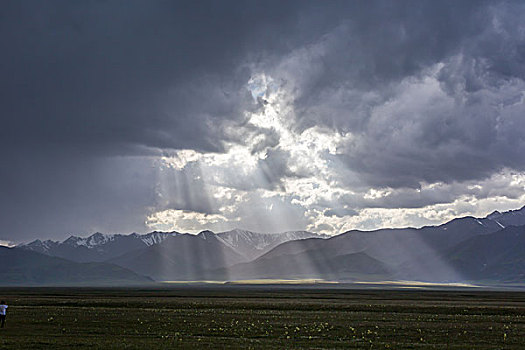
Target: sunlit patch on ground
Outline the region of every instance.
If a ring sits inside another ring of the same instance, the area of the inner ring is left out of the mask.
[[[428,282],[416,281],[385,281],[365,282],[358,281],[352,283],[358,284],[377,285],[390,286],[388,285],[394,286],[417,287],[456,287],[477,288],[481,288],[483,286],[466,283],[453,282],[453,283]]]
[[[329,281],[321,279],[252,279],[248,280],[221,281],[199,280],[201,281],[163,281],[160,283],[173,284],[212,284],[239,284],[246,285],[244,284],[263,285],[286,284],[337,284],[340,282],[334,281]]]
[[[250,280],[239,280],[227,282],[230,284],[256,284],[260,285],[269,284],[337,284],[337,281],[329,281],[321,279],[254,279]]]

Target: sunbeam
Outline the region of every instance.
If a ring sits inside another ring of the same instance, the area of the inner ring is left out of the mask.
[[[391,197],[399,196],[398,191],[388,187],[369,187],[360,180],[339,154],[355,139],[351,132],[340,133],[316,126],[304,129],[297,128],[295,122],[297,117],[293,105],[293,94],[266,74],[258,74],[249,79],[247,87],[258,107],[255,111],[245,111],[246,121],[236,129],[229,129],[230,140],[223,143],[225,151],[216,153],[185,150],[174,151],[160,158],[157,191],[158,205],[145,222],[152,229],[164,229],[196,233],[209,229],[219,232],[240,228],[264,233],[300,230],[304,228],[315,232],[335,235],[358,227],[375,228],[380,224],[402,228],[408,215],[418,215],[423,209],[402,209],[406,216],[399,216],[400,209],[374,208],[376,202],[383,203]],[[343,244],[328,251],[321,249],[295,251],[288,261],[296,278],[319,278],[330,276],[342,277],[333,259],[337,257],[340,264],[360,264],[359,259],[375,259],[389,267],[375,269],[380,277],[395,276],[399,278],[449,282],[462,281],[462,276],[444,260],[434,237],[421,236],[418,229],[406,229],[384,234],[380,231],[368,232],[349,232],[332,240]],[[287,277],[278,271],[271,273],[264,269],[254,268],[239,273],[235,267],[231,272],[224,251],[218,250],[215,276],[207,274],[193,266],[177,266],[167,251],[162,253],[166,258],[164,276],[186,278],[198,276],[214,279]],[[188,247],[179,253],[182,260],[194,264],[203,264],[208,257]],[[416,192],[422,198],[444,186],[440,184],[423,184]],[[358,278],[356,272],[347,271],[345,276],[351,279]],[[392,210],[392,221],[387,221],[387,210]],[[181,245],[191,241],[181,239]],[[423,224],[433,222],[421,219]],[[445,216],[434,220],[444,221]],[[433,212],[425,208],[427,215]],[[207,236],[200,234],[201,240]]]

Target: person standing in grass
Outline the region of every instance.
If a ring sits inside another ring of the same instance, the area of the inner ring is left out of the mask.
[[[6,311],[8,307],[8,306],[4,300],[0,301],[0,316],[1,328],[4,328],[5,324],[6,316]]]

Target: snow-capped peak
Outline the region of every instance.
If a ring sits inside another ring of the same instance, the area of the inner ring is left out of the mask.
[[[161,232],[155,231],[150,233],[142,235],[139,235],[135,233],[131,235],[138,238],[148,246],[149,246],[163,242],[166,238],[178,235],[180,234],[176,232]]]
[[[499,218],[503,215],[502,213],[496,210],[497,211],[494,211],[490,214],[486,217],[491,220],[495,220]]]
[[[246,256],[256,256],[282,243],[293,240],[312,238],[326,238],[325,236],[305,231],[291,231],[280,233],[260,233],[239,229],[235,229],[230,231],[218,233],[216,236],[221,242]]]
[[[486,219],[490,220],[496,224],[501,228],[504,228],[510,226],[518,226],[525,225],[525,207],[515,210],[511,210],[503,212],[495,211],[488,215]]]
[[[205,240],[209,239],[210,238],[215,238],[216,236],[216,234],[214,232],[207,230],[203,231],[201,231],[197,236]]]
[[[145,234],[141,234],[133,233],[128,235],[114,234],[108,234],[96,233],[88,237],[82,238],[83,237],[71,236],[62,243],[75,246],[84,246],[88,248],[93,248],[98,247],[112,241],[116,240],[117,238],[132,237],[140,240],[147,246],[149,246],[160,243],[166,239],[166,238],[178,235],[180,233],[174,232],[160,232],[156,231],[149,233]]]
[[[113,234],[103,234],[99,232],[84,238],[75,236],[71,236],[61,243],[76,246],[84,246],[88,248],[93,248],[107,243],[114,240],[117,235]]]
[[[59,244],[59,242],[57,241],[48,240],[42,241],[39,239],[38,239],[26,244],[21,244],[18,246],[22,246],[27,249],[36,251],[41,252],[46,252],[50,250],[53,247]]]

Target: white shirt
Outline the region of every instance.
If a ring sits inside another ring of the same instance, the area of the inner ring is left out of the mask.
[[[1,305],[0,306],[0,315],[6,315],[6,310],[8,307],[8,305],[3,304]]]

